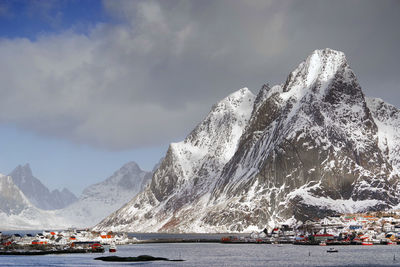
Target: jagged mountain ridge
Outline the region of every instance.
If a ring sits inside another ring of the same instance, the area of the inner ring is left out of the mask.
[[[71,222],[74,227],[90,227],[101,221],[103,219],[108,215],[118,209],[130,200],[150,182],[152,172],[143,171],[135,162],[130,162],[125,164],[118,170],[105,180],[99,183],[90,186],[85,189],[84,190],[78,201],[67,207],[55,212],[61,217],[67,218]]]
[[[139,194],[128,204],[110,216],[124,224],[129,224],[133,221],[138,225],[143,224],[147,231],[153,231],[159,225],[163,225],[167,228],[175,223],[175,210],[180,210],[186,214],[196,213],[196,207],[191,204],[202,199],[206,199],[208,194],[216,182],[209,178],[218,176],[223,167],[235,152],[238,141],[249,119],[254,101],[254,96],[247,88],[243,88],[217,103],[203,121],[189,135],[183,142],[171,144],[164,159],[154,175],[149,187]],[[124,217],[116,218],[122,213],[129,213],[129,218]]]
[[[13,171],[14,177],[8,176],[0,175],[0,229],[58,229],[72,227],[88,227],[92,226],[111,213],[119,208],[147,186],[150,181],[152,176],[152,172],[143,171],[135,162],[130,162],[125,164],[111,176],[104,181],[90,186],[85,189],[79,199],[70,205],[64,208],[55,210],[43,210],[37,206],[37,202],[41,201],[44,206],[49,208],[45,201],[52,201],[57,202],[57,195],[53,194],[56,190],[52,191],[49,195],[49,190],[36,178],[32,174],[29,165],[19,166]],[[19,182],[22,188],[32,186],[27,192],[32,194],[29,198],[15,181]],[[45,197],[37,198],[41,194],[45,194]],[[36,202],[31,201],[30,198]]]
[[[57,189],[50,191],[47,187],[42,184],[40,180],[33,176],[29,163],[23,166],[19,165],[8,175],[11,176],[14,182],[29,200],[32,204],[41,209],[46,210],[51,210],[60,209],[65,207],[75,202],[78,198],[71,192],[65,188],[61,191]]]
[[[293,217],[304,220],[330,213],[360,211],[367,209],[379,209],[395,205],[398,201],[396,194],[398,177],[391,165],[378,146],[378,129],[354,74],[348,65],[343,53],[327,49],[315,52],[293,72],[289,76],[285,84],[269,89],[263,102],[261,116],[253,117],[242,140],[241,146],[224,171],[211,199],[215,209],[204,216],[206,224],[217,224],[220,217],[231,217],[233,221],[231,230],[242,230],[254,225],[260,227],[268,223],[273,224]],[[236,167],[239,163],[244,170],[255,169],[254,173],[242,172]],[[255,213],[259,215],[247,220],[241,218]],[[252,203],[265,203],[255,207]],[[230,199],[226,203],[219,199]]]
[[[399,125],[399,110],[379,100],[365,98],[360,86],[343,53],[329,49],[315,51],[290,74],[284,84],[271,87],[264,85],[255,99],[241,132],[235,143],[220,144],[223,150],[233,151],[222,163],[218,172],[197,172],[196,161],[191,159],[182,169],[179,163],[185,160],[186,153],[191,153],[191,146],[187,146],[183,154],[175,153],[172,144],[164,161],[156,172],[150,186],[125,206],[101,222],[95,229],[106,229],[132,231],[205,232],[232,232],[262,229],[266,226],[289,220],[302,220],[334,213],[373,210],[392,207],[398,204],[398,172],[400,139],[396,129]],[[187,138],[193,145],[216,135],[229,136],[230,132],[221,127],[216,134],[202,130],[200,135],[191,135]],[[200,164],[205,166],[220,156],[211,150]],[[207,117],[200,125],[204,129],[214,122]],[[199,179],[205,186],[198,188],[195,184]],[[184,168],[189,169],[190,176],[185,176]],[[226,111],[225,116],[230,117],[230,113]]]
[[[46,211],[36,208],[13,181],[12,177],[0,174],[0,229],[41,229],[51,227],[60,228],[64,228],[69,226],[67,221],[55,215],[54,211]]]

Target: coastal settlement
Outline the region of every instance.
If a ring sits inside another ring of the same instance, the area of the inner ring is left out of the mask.
[[[297,224],[293,227],[285,224],[275,227],[269,231],[266,229],[260,233],[253,232],[249,237],[231,236],[224,237],[220,240],[224,243],[243,243],[247,242],[256,243],[292,243],[298,245],[372,245],[376,244],[389,245],[397,245],[400,240],[400,211],[391,211],[389,212],[376,212],[334,215],[321,219],[309,220]]]
[[[260,232],[254,232],[249,235],[236,235],[224,236],[220,240],[212,239],[197,239],[193,240],[183,239],[171,239],[139,240],[125,233],[101,232],[92,231],[88,229],[81,230],[71,229],[60,231],[44,231],[35,235],[29,234],[22,235],[18,234],[6,235],[0,234],[0,254],[39,251],[46,253],[51,251],[55,253],[75,253],[104,252],[103,245],[116,244],[120,245],[140,243],[175,242],[210,242],[233,243],[286,243],[298,245],[395,245],[400,242],[400,211],[391,211],[387,212],[376,212],[333,215],[322,219],[309,220],[292,225],[283,224],[269,230],[265,229]]]

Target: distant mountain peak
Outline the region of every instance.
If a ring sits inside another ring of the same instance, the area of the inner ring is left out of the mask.
[[[10,175],[11,177],[13,173],[14,175],[14,176],[18,174],[20,176],[24,176],[29,177],[33,176],[32,173],[32,171],[29,163],[24,164],[26,165],[19,165],[14,169]]]
[[[63,190],[62,192],[56,189],[51,192],[40,180],[34,177],[29,163],[23,165],[19,165],[8,175],[12,177],[14,182],[25,195],[33,205],[41,209],[48,210],[64,208],[65,207],[77,200],[75,195],[69,191],[67,192]]]
[[[31,164],[27,163],[21,167],[24,167],[22,168],[29,169],[30,171],[31,167],[30,169],[30,165]]]
[[[83,192],[78,201],[60,211],[60,216],[64,216],[74,221],[76,226],[83,227],[88,227],[99,221],[112,212],[113,212],[129,201],[148,184],[152,176],[152,172],[147,172],[142,170],[137,163],[132,161],[125,164],[104,181],[91,185],[83,190]]]
[[[30,229],[61,229],[71,226],[68,222],[68,218],[63,218],[57,217],[53,211],[45,211],[38,208],[30,202],[28,198],[14,182],[11,176],[0,175],[0,229],[21,229],[25,230]]]
[[[137,172],[141,172],[143,171],[137,163],[133,161],[131,161],[123,165],[120,169],[121,170],[128,170]]]

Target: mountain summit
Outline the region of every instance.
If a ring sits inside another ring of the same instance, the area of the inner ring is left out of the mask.
[[[42,184],[40,180],[33,176],[29,163],[24,165],[19,165],[8,175],[12,177],[14,182],[29,200],[33,205],[41,209],[48,210],[60,209],[65,207],[71,204],[77,200],[77,197],[71,192],[65,188],[61,191],[56,189],[50,192],[48,188]]]
[[[271,87],[265,84],[255,98],[247,89],[242,89],[215,105],[209,114],[183,142],[171,145],[164,160],[153,176],[150,186],[119,210],[101,222],[95,229],[103,229],[150,232],[160,231],[169,232],[232,232],[251,231],[284,222],[288,223],[320,217],[340,212],[359,212],[393,207],[399,203],[398,193],[400,138],[395,128],[399,126],[399,110],[379,100],[366,99],[353,71],[348,64],[344,53],[330,49],[315,51],[293,71],[289,75],[285,83]]]
[[[101,221],[104,217],[118,209],[125,204],[139,192],[145,188],[151,179],[151,172],[147,172],[143,170],[134,162],[130,162],[125,164],[118,170],[102,182],[87,187],[77,201],[71,205],[61,210],[57,211],[58,215],[72,221],[75,227],[89,227]]]

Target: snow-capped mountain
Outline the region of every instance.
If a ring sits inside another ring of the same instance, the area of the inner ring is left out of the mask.
[[[189,135],[183,142],[171,144],[164,159],[154,175],[149,187],[139,194],[128,204],[105,220],[100,225],[122,224],[115,229],[127,229],[137,231],[149,231],[166,230],[170,227],[175,227],[179,222],[179,218],[175,217],[177,211],[182,211],[178,214],[183,217],[198,213],[197,207],[192,204],[202,200],[207,200],[216,180],[212,179],[219,176],[224,166],[234,154],[240,138],[250,117],[255,97],[247,88],[243,88],[214,105],[211,111],[206,117]]]
[[[256,98],[246,89],[242,89],[217,104],[206,118],[183,142],[171,145],[164,160],[153,176],[150,186],[124,206],[97,225],[94,229],[107,229],[123,231],[154,232],[160,231],[177,232],[233,232],[259,230],[278,223],[309,219],[339,212],[355,212],[393,207],[398,204],[400,156],[400,110],[378,99],[366,99],[356,78],[343,53],[329,49],[315,51],[290,74],[285,83],[271,87],[264,85]]]
[[[74,227],[87,227],[92,226],[108,215],[116,210],[133,198],[139,191],[143,190],[150,181],[152,177],[152,172],[143,171],[135,162],[131,162],[124,165],[110,177],[103,182],[92,185],[85,189],[79,199],[73,203],[62,209],[52,210],[43,210],[39,206],[49,209],[53,209],[63,202],[59,201],[67,199],[72,193],[64,189],[61,193],[57,190],[50,192],[38,179],[33,176],[29,165],[19,166],[11,173],[14,177],[0,175],[0,229],[44,229],[49,228],[56,229]],[[29,198],[25,193],[29,194]],[[52,201],[56,203],[51,204]]]
[[[10,176],[5,176],[0,173],[0,229],[24,229],[63,228],[68,227],[68,222],[61,218],[55,215],[54,211],[45,211],[35,207],[18,187]]]
[[[64,217],[73,222],[73,226],[78,227],[89,227],[94,225],[99,222],[107,216],[121,207],[130,200],[150,182],[151,176],[152,173],[141,170],[139,166],[134,162],[130,162],[124,165],[111,176],[104,181],[87,187],[77,201],[71,205],[56,212],[60,217]]]
[[[57,189],[50,192],[48,188],[42,184],[40,180],[33,176],[30,166],[27,164],[23,166],[19,165],[8,175],[12,177],[14,182],[29,200],[33,205],[41,209],[47,210],[51,210],[60,209],[65,207],[71,204],[77,200],[77,197],[71,192],[65,188],[61,191]]]
[[[241,231],[253,227],[260,228],[290,219],[290,218],[304,220],[339,212],[353,212],[386,208],[398,204],[397,192],[398,174],[394,171],[389,159],[381,150],[379,144],[381,135],[354,74],[350,68],[343,53],[329,49],[315,51],[290,74],[285,84],[262,89],[263,103],[254,112],[247,129],[241,140],[241,145],[233,158],[226,166],[212,194],[209,204],[212,208],[207,210],[202,221],[205,225],[218,225],[220,218],[231,218],[228,230]]]

